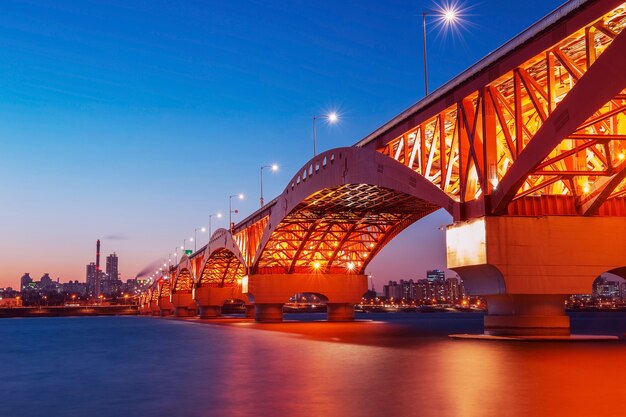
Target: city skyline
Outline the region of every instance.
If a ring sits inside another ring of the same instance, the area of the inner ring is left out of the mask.
[[[311,116],[333,110],[340,112],[340,124],[318,126],[318,145],[322,150],[351,145],[422,97],[420,11],[437,3],[398,2],[387,7],[372,1],[349,5],[324,3],[312,13],[304,13],[304,6],[254,5],[234,21],[235,8],[217,3],[171,11],[164,2],[150,6],[102,7],[63,2],[54,5],[9,3],[0,19],[0,30],[6,42],[7,61],[16,62],[0,83],[7,97],[0,106],[0,132],[6,147],[0,158],[1,187],[5,198],[0,249],[5,266],[0,273],[0,286],[14,286],[25,269],[38,276],[47,271],[70,280],[81,279],[91,256],[94,236],[116,244],[116,253],[126,261],[125,277],[129,277],[170,254],[200,226],[207,226],[209,213],[227,212],[229,194],[243,192],[247,199],[237,202],[237,222],[257,209],[259,166],[278,162],[281,171],[265,176],[264,191],[267,202],[280,193],[294,173],[312,154]],[[463,29],[463,41],[429,27],[430,81],[435,89],[560,4],[552,1],[490,7],[494,1],[472,7],[466,20],[472,24]],[[448,215],[440,211],[402,233],[368,267],[378,286],[405,270],[444,267],[440,225],[449,223]],[[257,13],[269,18],[257,29],[245,23]],[[281,53],[266,55],[257,51],[271,42]],[[510,19],[506,27],[496,29],[490,22],[497,17]],[[350,7],[360,7],[360,22],[351,19]],[[213,230],[227,226],[225,218],[213,220]],[[294,17],[307,18],[305,26],[292,23]],[[184,23],[187,31],[177,37],[171,37]],[[161,33],[157,40],[146,35],[151,29]],[[207,234],[198,234],[198,241],[206,242]],[[169,24],[162,21],[165,15],[172,15]],[[202,18],[212,22],[207,29]],[[286,30],[271,29],[285,24]],[[174,191],[180,200],[170,199]]]

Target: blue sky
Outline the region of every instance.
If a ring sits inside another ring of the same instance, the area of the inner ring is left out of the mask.
[[[227,211],[229,194],[244,192],[248,198],[236,204],[242,218],[258,207],[258,166],[276,162],[282,167],[277,174],[266,173],[264,184],[266,201],[278,195],[298,168],[312,156],[311,116],[336,109],[342,116],[339,125],[318,127],[318,150],[351,145],[423,97],[421,11],[442,3],[403,0],[319,1],[66,1],[4,1],[0,5],[0,210],[0,286],[15,285],[24,271],[37,279],[46,271],[62,280],[84,280],[84,265],[92,261],[96,238],[102,239],[104,254],[117,251],[124,280],[153,261],[166,256],[198,227],[207,225],[208,212]],[[429,79],[433,90],[558,6],[560,1],[505,2],[485,0],[461,3],[467,10],[459,33],[443,33],[432,18],[428,26]],[[439,212],[398,237],[370,266],[379,287],[388,279],[421,277],[425,268],[444,267],[443,234],[436,228],[450,220]]]

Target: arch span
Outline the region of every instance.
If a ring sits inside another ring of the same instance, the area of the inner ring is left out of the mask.
[[[239,249],[230,232],[225,229],[219,229],[213,234],[204,254],[204,261],[196,285],[197,288],[210,287],[215,287],[220,288],[237,286],[241,281],[247,270],[245,261]]]
[[[286,274],[319,272],[326,273],[347,273],[362,274],[367,264],[383,246],[402,230],[414,222],[440,208],[444,208],[456,218],[458,214],[458,204],[428,180],[391,158],[367,148],[350,147],[333,149],[319,155],[305,164],[293,178],[275,204],[251,268],[253,274]]]

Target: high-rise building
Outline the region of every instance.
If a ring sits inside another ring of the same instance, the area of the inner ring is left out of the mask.
[[[93,296],[97,297],[99,296],[101,291],[100,287],[101,281],[102,276],[100,268],[100,241],[98,238],[96,246],[96,261],[95,265],[96,271],[96,278],[94,282],[94,289]]]
[[[86,275],[87,293],[90,295],[94,295],[96,291],[96,286],[97,276],[96,269],[96,265],[93,261],[86,266]]]
[[[116,254],[117,253],[114,253],[107,256],[106,261],[106,275],[107,275],[106,279],[108,280],[112,280],[113,281],[118,280],[118,258]]]

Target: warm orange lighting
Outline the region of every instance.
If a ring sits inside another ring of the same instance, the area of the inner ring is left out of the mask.
[[[319,261],[315,261],[314,263],[313,261],[313,268],[315,269],[319,269],[321,267],[321,263]]]

